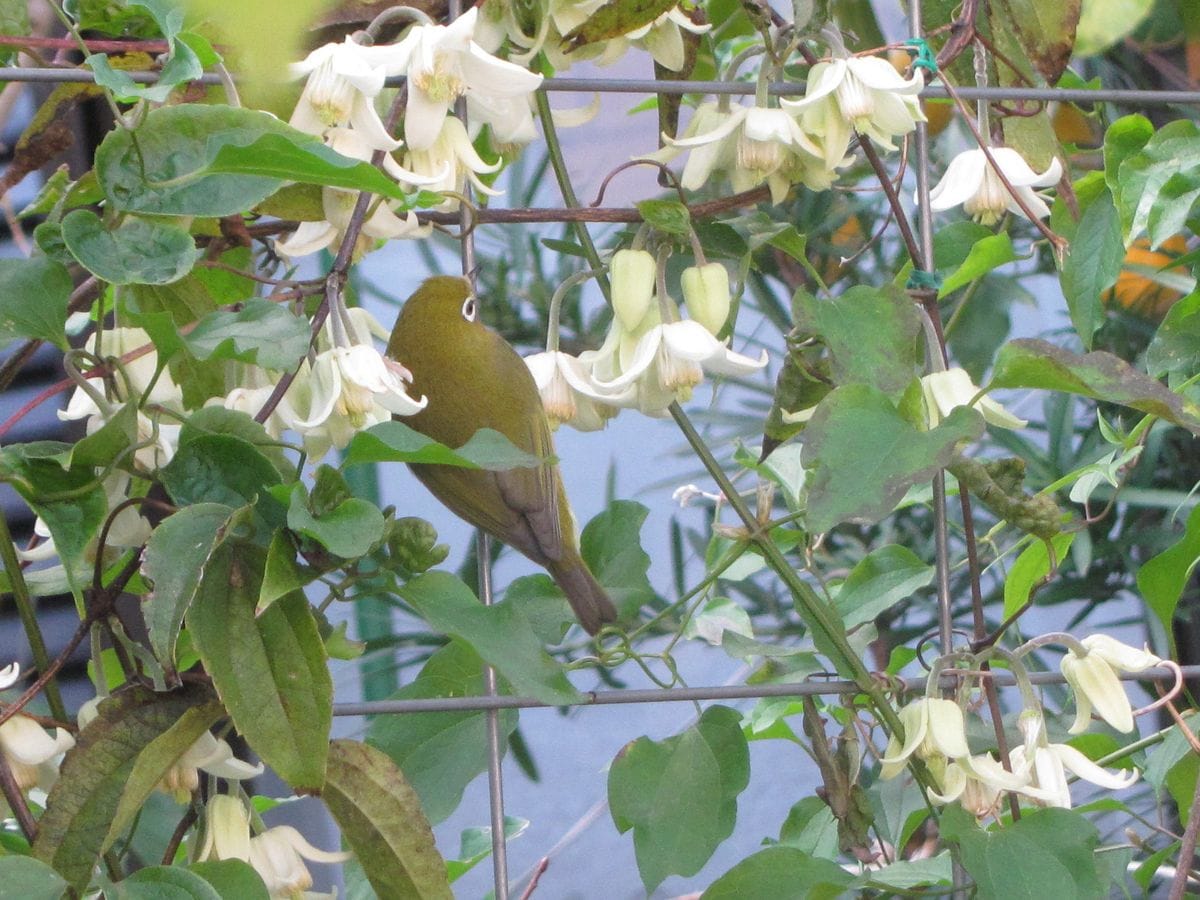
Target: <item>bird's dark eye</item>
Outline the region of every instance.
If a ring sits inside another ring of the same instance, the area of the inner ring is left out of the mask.
[[[467,297],[462,306],[462,316],[468,321],[476,321],[477,303],[476,299],[473,295]]]

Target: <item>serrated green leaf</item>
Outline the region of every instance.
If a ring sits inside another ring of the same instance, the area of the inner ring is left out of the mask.
[[[739,713],[727,707],[713,705],[704,712],[697,723],[681,734],[657,743],[644,736],[627,745],[613,762],[609,772],[608,799],[614,823],[622,833],[632,829],[639,872],[648,892],[652,892],[670,874],[693,875],[707,862],[718,845],[732,832],[737,812],[737,798],[749,781],[749,755]]]
[[[583,697],[570,683],[561,664],[548,655],[520,607],[509,602],[484,607],[462,581],[448,573],[433,571],[416,577],[399,589],[400,594],[436,631],[465,640],[489,663],[508,679],[518,693],[532,696],[551,705],[577,702]]]
[[[187,611],[186,622],[194,643],[236,727],[267,764],[294,789],[316,791],[323,785],[332,711],[332,687],[323,645],[307,601],[299,591],[280,599],[256,617],[255,610],[260,593],[264,558],[259,548],[225,542],[212,554],[196,598]]]
[[[892,511],[912,485],[931,479],[936,471],[950,462],[959,443],[977,439],[984,431],[983,417],[967,407],[958,407],[934,429],[922,432],[902,417],[888,397],[868,384],[852,384],[835,389],[821,402],[805,430],[803,461],[810,471],[808,481],[809,503],[807,524],[812,532],[826,531],[842,521],[877,521]]]
[[[1177,395],[1156,380],[1135,369],[1115,355],[1100,350],[1081,355],[1038,339],[1019,339],[1007,343],[998,354],[992,379],[986,390],[1001,388],[1032,388],[1062,391],[1129,407],[1184,427],[1194,434],[1200,434],[1200,408],[1193,402]]]
[[[280,483],[281,479],[276,467],[249,442],[229,434],[201,434],[181,445],[169,464],[160,471],[162,483],[177,505],[183,506],[204,502],[218,503],[237,508],[254,503],[271,486]]]
[[[28,259],[0,259],[0,347],[20,338],[45,340],[65,351],[69,346],[64,332],[69,299],[73,288],[71,277],[62,263],[46,257],[35,257]]]
[[[76,745],[63,759],[59,778],[50,792],[32,849],[34,857],[50,865],[78,891],[87,885],[98,859],[127,827],[162,775],[222,712],[207,689],[191,686],[160,695],[138,686],[118,693],[99,704],[97,719],[80,732]]]
[[[486,716],[483,710],[411,713],[404,716],[379,716],[372,720],[367,741],[387,754],[405,773],[430,821],[435,824],[442,822],[456,809],[468,784],[487,768]],[[430,657],[415,680],[398,691],[390,698],[402,700],[435,697],[476,696],[484,694],[483,660],[465,641],[453,639]],[[500,752],[505,753],[508,735],[517,726],[517,710],[499,710]]]
[[[237,311],[211,313],[199,321],[196,326],[182,341],[198,360],[219,359],[232,359],[275,370],[292,370],[308,350],[311,340],[311,330],[307,320],[294,314],[282,305],[259,299],[250,299]]]
[[[338,825],[342,835],[379,897],[452,898],[444,861],[436,849],[430,824],[422,811],[420,801],[400,770],[385,754],[365,744],[338,739],[331,744],[327,776],[322,797]]]

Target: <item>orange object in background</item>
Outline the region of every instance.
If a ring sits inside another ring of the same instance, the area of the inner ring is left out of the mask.
[[[1135,241],[1127,251],[1122,270],[1114,286],[1105,297],[1105,305],[1114,305],[1130,313],[1157,321],[1163,319],[1170,308],[1182,295],[1180,291],[1162,284],[1142,272],[1129,267],[1135,266],[1159,270],[1188,251],[1187,241],[1184,235],[1175,235],[1163,242],[1157,250],[1151,250],[1149,240],[1145,238]]]

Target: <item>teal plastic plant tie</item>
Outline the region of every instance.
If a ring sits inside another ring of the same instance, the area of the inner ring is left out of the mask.
[[[925,39],[921,38],[912,38],[905,42],[904,47],[913,58],[912,64],[913,68],[924,68],[934,76],[939,72],[936,58]]]
[[[942,283],[942,277],[936,272],[932,272],[918,269],[914,269],[910,274],[906,283],[906,289],[911,290],[929,290],[938,291]]]

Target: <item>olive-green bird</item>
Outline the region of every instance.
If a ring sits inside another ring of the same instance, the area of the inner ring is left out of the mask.
[[[524,361],[505,340],[478,320],[478,302],[467,279],[442,275],[427,279],[403,306],[391,334],[386,354],[412,371],[412,395],[429,398],[424,410],[402,421],[446,446],[461,447],[481,428],[490,428],[506,436],[516,447],[544,459],[554,454],[551,434],[538,389]],[[422,483],[455,514],[506,543],[546,569],[566,595],[580,623],[590,634],[617,617],[615,608],[582,559],[577,546],[572,517],[557,466],[551,464],[500,471],[476,470],[432,464],[415,464],[410,467]]]

